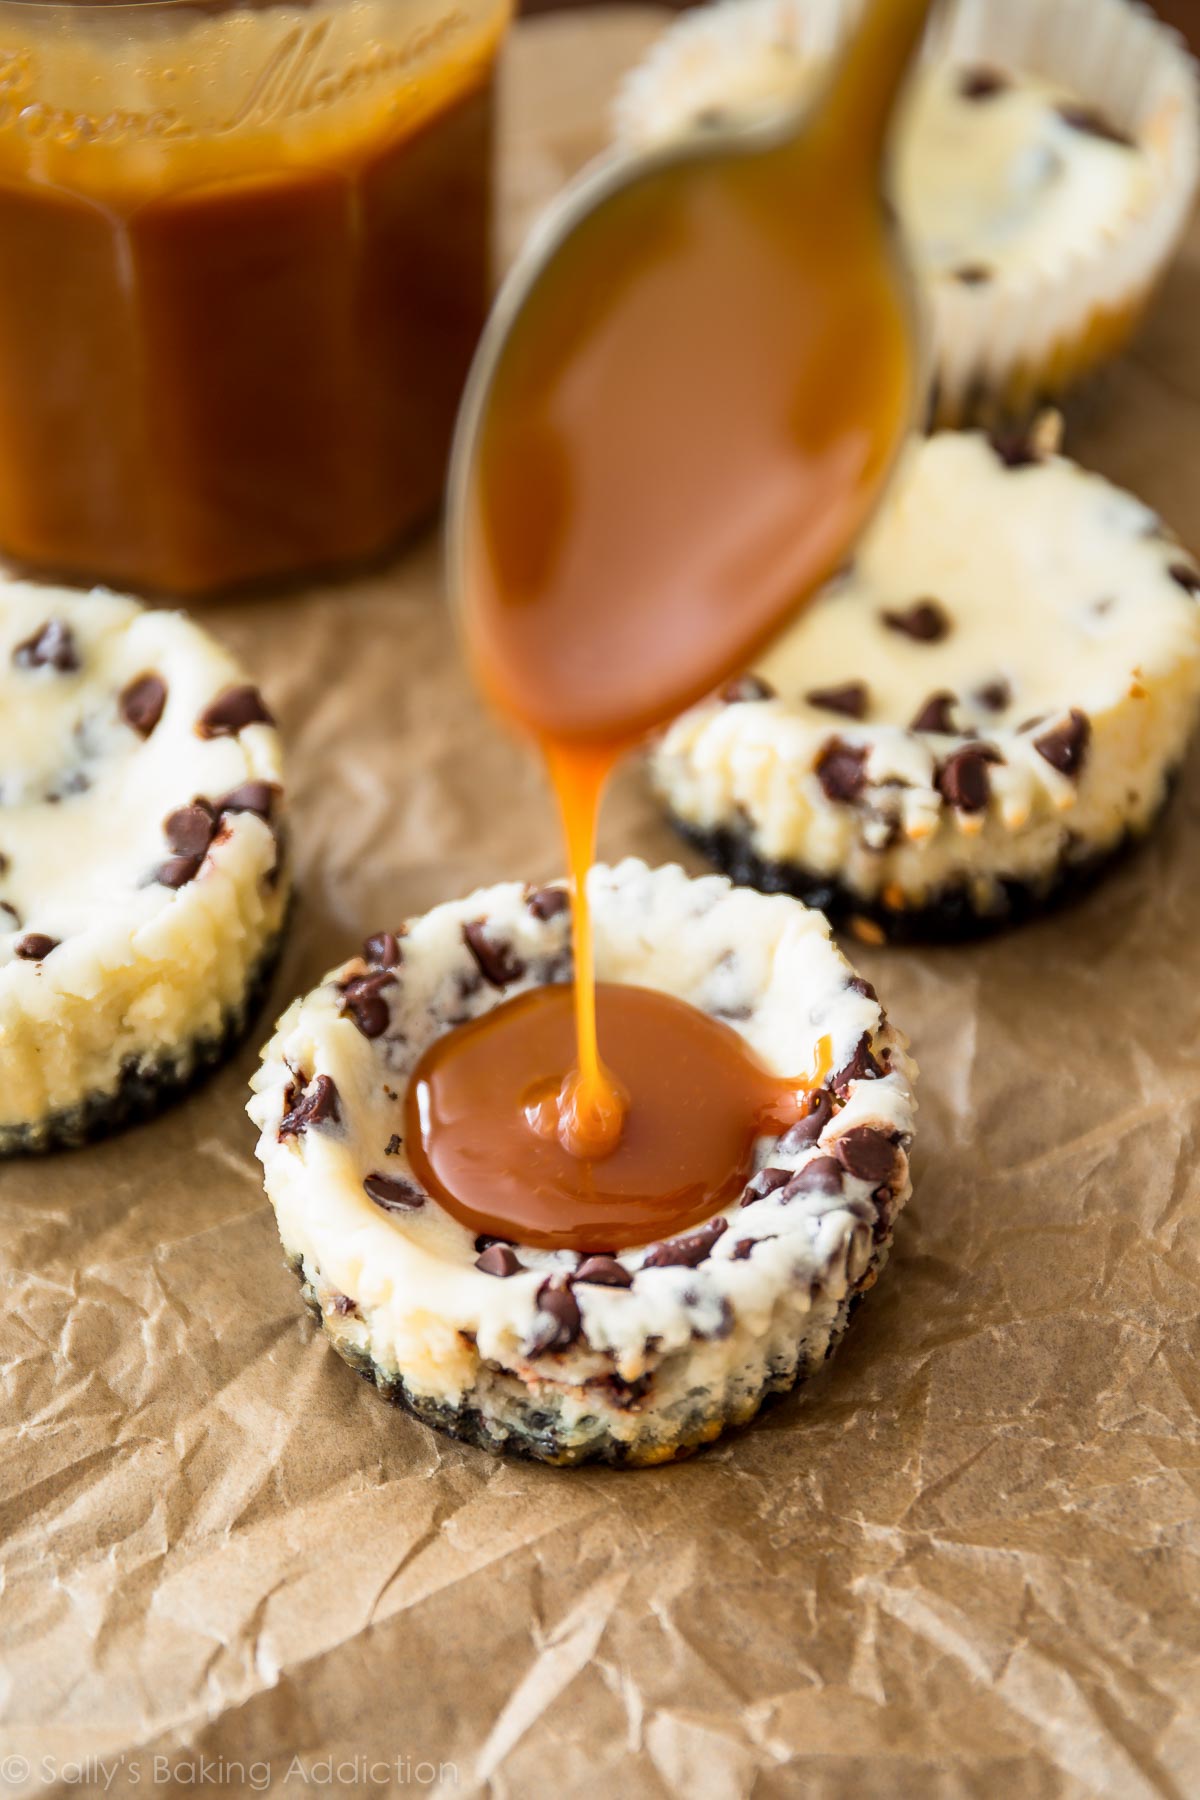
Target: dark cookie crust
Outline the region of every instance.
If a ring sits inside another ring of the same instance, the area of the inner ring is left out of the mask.
[[[244,1041],[262,1008],[286,938],[288,917],[255,966],[240,1002],[226,1013],[219,1030],[151,1063],[132,1060],[123,1069],[115,1090],[94,1093],[76,1106],[0,1136],[0,1160],[80,1147],[144,1120],[177,1103],[204,1082]]]
[[[668,815],[678,835],[735,882],[768,893],[786,893],[821,911],[838,927],[864,921],[878,929],[888,943],[903,946],[967,943],[1034,921],[1084,898],[1111,869],[1135,852],[1156,827],[1168,806],[1176,784],[1176,773],[1169,775],[1162,803],[1143,830],[1128,830],[1112,848],[1079,858],[1064,857],[1037,883],[1001,879],[1002,904],[983,914],[976,909],[966,885],[945,888],[920,908],[894,909],[877,899],[866,899],[837,881],[797,865],[762,858],[740,834],[723,827],[708,831],[693,827],[672,814]]]
[[[510,1423],[503,1431],[467,1401],[457,1408],[436,1404],[410,1392],[402,1380],[381,1370],[367,1354],[327,1331],[328,1342],[355,1372],[375,1386],[382,1397],[429,1427],[489,1453],[563,1467],[597,1463],[620,1469],[654,1466],[691,1457],[725,1433],[751,1424],[765,1405],[802,1385],[819,1370],[804,1354],[803,1341],[796,1346],[794,1359],[770,1369],[757,1394],[740,1403],[735,1417],[715,1404],[707,1411],[702,1403],[679,1425],[674,1442],[652,1437],[640,1444],[616,1439],[606,1432],[581,1445],[563,1442],[557,1434],[552,1413],[540,1407],[532,1394],[520,1428]],[[886,1264],[892,1241],[890,1228],[875,1243],[869,1265],[843,1298],[820,1363],[828,1361],[838,1347],[863,1299]],[[306,1307],[324,1329],[327,1322],[316,1290],[306,1276],[300,1258],[288,1258],[287,1265],[300,1281]]]

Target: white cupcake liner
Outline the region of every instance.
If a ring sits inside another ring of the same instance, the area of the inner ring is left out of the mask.
[[[1067,88],[1138,140],[1149,174],[1141,206],[1085,248],[1056,257],[1053,268],[999,272],[988,284],[968,287],[950,277],[930,277],[924,284],[930,313],[934,388],[930,411],[942,425],[1021,413],[1062,391],[1124,345],[1165,271],[1188,219],[1200,176],[1200,101],[1195,64],[1177,34],[1134,0],[954,0],[931,30],[925,54],[1009,68]],[[639,146],[686,129],[707,107],[752,95],[773,45],[785,47],[800,63],[795,92],[813,85],[862,16],[863,0],[721,0],[673,24],[623,84],[614,107],[618,143]]]

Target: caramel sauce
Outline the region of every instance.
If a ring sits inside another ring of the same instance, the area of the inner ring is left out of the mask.
[[[481,1232],[584,1249],[641,1244],[713,1214],[746,1178],[763,1120],[778,1117],[781,1087],[737,1035],[666,995],[604,988],[596,1008],[587,882],[604,779],[623,752],[742,667],[838,566],[875,507],[914,408],[916,382],[909,315],[884,218],[878,175],[890,107],[927,11],[927,0],[881,0],[801,137],[726,160],[666,167],[613,197],[569,237],[521,310],[478,419],[473,471],[464,502],[464,621],[475,674],[494,705],[540,742],[562,811],[573,891],[576,1045],[570,1058],[563,992],[545,987],[436,1042],[416,1072],[421,1106],[408,1147],[446,1208]],[[786,1084],[795,1105],[811,1079],[797,1071]]]
[[[479,18],[450,12],[427,47],[372,37],[404,26],[400,9],[350,0],[338,8],[175,9],[176,38],[148,7],[119,7],[59,34],[30,6],[28,32],[7,18],[21,55],[0,52],[0,547],[11,559],[71,577],[188,596],[375,556],[438,503],[456,409],[489,301],[494,51],[505,16],[503,0],[479,0]]]

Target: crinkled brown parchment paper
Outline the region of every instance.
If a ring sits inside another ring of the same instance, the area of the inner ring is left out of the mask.
[[[253,1046],[200,1095],[158,1122],[81,1154],[1,1169],[4,1592],[0,1794],[148,1791],[540,1795],[978,1797],[1190,1800],[1200,1792],[1200,1327],[1200,763],[1193,763],[1162,835],[1079,910],[975,951],[856,954],[912,1037],[923,1070],[916,1189],[892,1263],[835,1363],[813,1387],[692,1463],[651,1473],[557,1472],[489,1460],[392,1412],[315,1337],[281,1259],[242,1108]],[[535,765],[482,715],[456,655],[430,541],[381,578],[289,601],[211,608],[208,620],[259,676],[288,734],[303,900],[275,998],[280,1006],[374,928],[489,879],[552,874],[561,852]],[[1193,536],[1200,462],[1200,233],[1195,235],[1139,348],[1089,401],[1071,444]],[[508,243],[544,195],[598,144],[613,79],[651,36],[652,14],[611,12],[521,26],[510,58]],[[605,813],[603,851],[665,860],[677,851],[630,770]]]

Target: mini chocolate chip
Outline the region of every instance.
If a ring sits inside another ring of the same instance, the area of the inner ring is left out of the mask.
[[[869,1034],[863,1033],[850,1061],[832,1078],[832,1086],[835,1092],[843,1094],[852,1081],[880,1078],[883,1069],[871,1050]]]
[[[161,719],[167,699],[167,686],[157,674],[145,674],[131,681],[119,696],[118,707],[122,720],[143,738],[149,737]]]
[[[910,731],[942,735],[955,735],[956,730],[951,711],[957,704],[957,696],[950,692],[942,690],[929,695],[909,726]]]
[[[961,97],[967,100],[976,102],[988,100],[1008,90],[1010,83],[1009,77],[999,70],[983,65],[964,68],[959,75],[958,90]]]
[[[1135,149],[1135,140],[1117,126],[1097,108],[1079,103],[1068,102],[1059,105],[1056,109],[1059,118],[1070,128],[1084,134],[1126,149]]]
[[[804,696],[808,704],[819,709],[836,713],[861,721],[866,717],[869,701],[869,692],[866,684],[859,681],[852,681],[837,687],[811,690]]]
[[[846,983],[846,988],[877,1004],[879,999],[877,991],[871,982],[860,976],[854,975]]]
[[[835,737],[825,744],[816,762],[815,771],[823,791],[831,802],[845,804],[853,803],[861,794],[866,782],[865,765],[867,758],[867,748],[850,745]]]
[[[739,704],[767,701],[776,698],[776,690],[759,676],[752,674],[745,674],[727,683],[720,691],[719,698],[727,704]]]
[[[533,1331],[525,1346],[526,1355],[533,1356],[548,1351],[565,1350],[577,1341],[582,1327],[582,1318],[578,1304],[569,1288],[550,1279],[538,1291],[538,1308],[543,1317],[540,1323],[536,1323]]]
[[[363,1180],[364,1192],[384,1211],[407,1213],[423,1206],[426,1198],[420,1189],[404,1178],[374,1172]]]
[[[757,1243],[761,1241],[773,1241],[769,1238],[763,1239],[749,1238],[738,1239],[731,1252],[730,1260],[747,1260],[751,1255]]]
[[[385,1155],[390,1156],[394,1156],[400,1152],[402,1145],[402,1140],[399,1134],[393,1133],[389,1138],[388,1142],[385,1148]]]
[[[976,814],[986,809],[990,795],[989,759],[985,751],[973,746],[968,746],[956,752],[941,765],[937,773],[936,782],[939,791],[950,806],[966,814]]]
[[[395,983],[396,977],[389,969],[368,975],[352,978],[341,986],[342,1015],[351,1017],[360,1032],[370,1040],[383,1035],[390,1021],[389,1009],[382,996],[384,990]]]
[[[988,284],[993,278],[993,271],[990,266],[982,263],[970,263],[957,266],[953,272],[954,279],[963,286],[974,287]]]
[[[228,688],[202,712],[196,724],[197,733],[204,738],[210,739],[225,736],[236,736],[244,729],[253,724],[274,725],[275,721],[265,704],[257,688],[247,685]]]
[[[1065,776],[1078,779],[1084,766],[1091,735],[1091,725],[1087,716],[1077,709],[1072,709],[1066,721],[1034,740],[1034,749],[1053,767]]]
[[[1019,432],[1001,432],[992,435],[989,441],[995,454],[1007,469],[1014,471],[1040,465],[1043,459],[1027,434]]]
[[[394,970],[400,966],[402,959],[402,952],[398,935],[386,931],[369,936],[364,942],[362,949],[363,958],[373,967],[384,970]]]
[[[851,1175],[876,1187],[887,1183],[895,1171],[897,1156],[895,1144],[884,1132],[870,1126],[859,1126],[851,1129],[840,1136],[833,1145],[834,1156]]]
[[[482,919],[464,924],[462,928],[463,939],[484,979],[492,986],[502,988],[519,979],[525,973],[525,965],[514,954],[509,945],[492,941],[486,934],[486,921]]]
[[[14,946],[14,954],[20,959],[39,963],[49,956],[58,946],[60,941],[46,935],[37,933],[30,933],[21,938]]]
[[[569,909],[570,899],[567,889],[560,886],[547,886],[531,893],[527,899],[527,906],[532,915],[541,921],[546,922]]]
[[[1172,580],[1188,594],[1193,597],[1200,596],[1200,571],[1186,562],[1176,562],[1170,566],[1168,572]]]
[[[1009,682],[1003,678],[999,678],[977,689],[974,696],[980,706],[990,711],[1001,712],[1011,704],[1012,694]]]
[[[747,1184],[741,1202],[742,1207],[750,1205],[787,1184],[792,1175],[792,1171],[771,1167],[760,1170]]]
[[[216,810],[220,813],[251,813],[269,823],[280,788],[275,784],[263,781],[249,781],[230,791],[216,803]]]
[[[807,1109],[803,1117],[796,1122],[780,1140],[777,1149],[780,1154],[792,1155],[816,1142],[833,1115],[834,1110],[831,1095],[823,1088],[807,1096]]]
[[[723,1217],[718,1217],[696,1231],[652,1246],[644,1259],[643,1268],[677,1266],[694,1267],[708,1258],[714,1245],[728,1228],[728,1221]]]
[[[785,1204],[804,1194],[815,1193],[834,1196],[842,1191],[843,1173],[840,1165],[832,1156],[822,1156],[814,1159],[797,1172],[781,1192],[779,1198]]]
[[[80,666],[77,648],[71,627],[60,620],[52,619],[44,623],[34,635],[17,646],[13,651],[12,660],[16,666],[27,669],[49,667],[60,673],[75,672]]]
[[[501,1278],[506,1278],[521,1272],[522,1264],[511,1248],[498,1242],[487,1247],[476,1259],[475,1267],[486,1274]]]
[[[632,1286],[633,1275],[615,1257],[604,1254],[595,1254],[585,1258],[574,1273],[573,1279],[577,1282],[625,1289]]]
[[[203,862],[203,855],[182,855],[170,858],[158,867],[153,878],[157,884],[173,890],[178,890],[190,883],[198,874]]]
[[[348,1296],[339,1293],[333,1297],[333,1309],[338,1315],[343,1316],[357,1315],[358,1309],[356,1301]]]
[[[206,802],[198,800],[171,813],[164,822],[164,833],[169,846],[176,856],[189,858],[202,857],[207,850],[217,829],[217,818]]]
[[[302,1092],[294,1086],[288,1092],[289,1110],[284,1114],[277,1134],[280,1140],[290,1136],[298,1137],[310,1127],[327,1122],[339,1123],[340,1117],[338,1093],[332,1078],[325,1074],[317,1074]]]
[[[881,616],[886,626],[893,631],[922,643],[935,643],[944,639],[951,631],[951,622],[943,607],[935,600],[927,598],[919,600],[902,610],[884,610]]]

